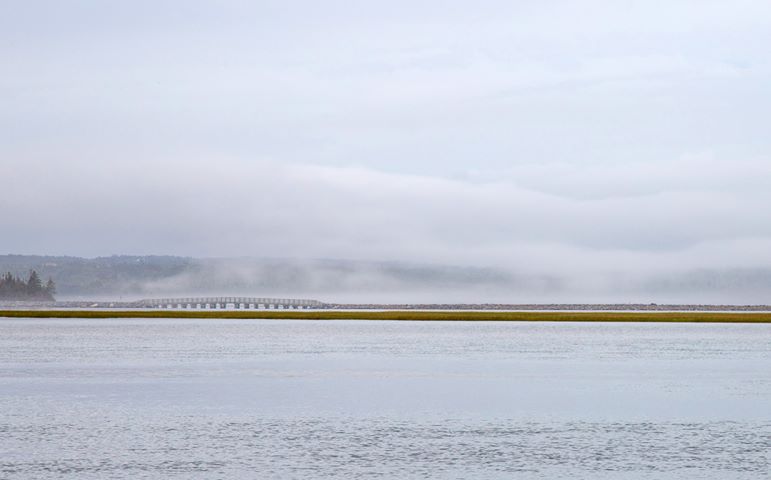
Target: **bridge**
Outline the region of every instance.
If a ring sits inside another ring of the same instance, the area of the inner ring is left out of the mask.
[[[316,300],[304,299],[271,298],[249,297],[195,297],[193,298],[168,298],[146,299],[130,303],[135,308],[167,308],[190,309],[224,309],[228,308],[243,309],[304,309],[323,308],[324,304]]]

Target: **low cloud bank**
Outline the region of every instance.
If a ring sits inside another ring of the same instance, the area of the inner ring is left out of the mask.
[[[101,163],[72,160],[55,165],[29,160],[3,163],[3,175],[35,178],[35,185],[10,184],[0,208],[4,224],[4,245],[8,252],[29,253],[48,252],[88,256],[121,253],[151,254],[162,252],[198,257],[293,258],[299,262],[322,258],[364,262],[393,262],[417,265],[441,265],[492,272],[500,276],[494,288],[481,282],[477,298],[525,300],[529,298],[572,301],[579,298],[628,301],[685,298],[702,301],[768,301],[766,269],[771,268],[771,213],[763,206],[771,203],[771,172],[762,166],[731,172],[714,167],[716,159],[692,157],[662,165],[642,177],[624,168],[596,173],[580,195],[581,183],[569,183],[573,171],[553,166],[552,175],[522,175],[488,182],[384,173],[363,168],[281,164],[277,162],[189,157],[183,161]],[[322,291],[325,283],[349,294],[359,285],[372,292],[396,291],[439,298],[448,287],[437,280],[413,283],[393,282],[379,273],[353,271],[333,282],[307,273],[296,273],[297,290]],[[601,191],[595,185],[634,181],[639,185],[615,195],[612,187]],[[229,262],[222,275],[253,277],[252,273],[239,274],[242,264]],[[551,179],[562,176],[574,189],[560,193]],[[164,281],[185,283],[184,277]],[[698,183],[687,174],[697,172]],[[716,177],[729,176],[723,184]]]
[[[771,269],[706,269],[664,274],[617,273],[574,276],[564,274],[534,275],[491,267],[486,268],[397,262],[366,262],[362,261],[237,258],[196,258],[160,256],[115,256],[94,258],[0,255],[0,269],[22,275],[32,269],[56,279],[60,299],[77,299],[124,300],[170,296],[242,295],[251,296],[306,297],[329,302],[376,303],[721,303],[747,304],[768,303],[767,292],[771,291]]]

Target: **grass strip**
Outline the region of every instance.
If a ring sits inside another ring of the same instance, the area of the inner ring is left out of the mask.
[[[473,311],[315,311],[239,311],[143,310],[0,310],[0,317],[27,318],[167,318],[190,319],[282,319],[305,320],[392,320],[415,321],[538,321],[561,322],[652,322],[675,323],[771,323],[771,313],[763,312],[736,313],[730,312],[579,312],[549,311],[527,312]]]

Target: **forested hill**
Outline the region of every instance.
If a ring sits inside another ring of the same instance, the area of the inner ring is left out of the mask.
[[[221,293],[226,294],[250,293],[319,294],[392,290],[408,288],[457,288],[466,286],[509,285],[514,280],[508,275],[492,269],[380,262],[369,262],[338,260],[308,260],[241,258],[220,258],[206,259],[170,256],[117,256],[90,258],[51,256],[0,255],[0,272],[9,271],[16,275],[24,275],[34,268],[43,278],[54,277],[59,297],[120,296],[138,297],[171,294]]]
[[[170,256],[117,256],[89,258],[61,256],[0,255],[0,272],[10,272],[15,275],[22,276],[34,269],[44,278],[56,278],[57,290],[63,296],[73,295],[80,296],[144,293],[146,283],[175,276],[190,268],[193,259]]]
[[[425,264],[324,259],[310,260],[252,258],[199,258],[168,256],[117,256],[90,258],[52,256],[0,255],[0,274],[8,273],[25,280],[33,269],[44,279],[53,278],[56,283],[57,299],[85,298],[134,299],[154,296],[211,294],[238,295],[306,296],[329,301],[399,303],[555,303],[575,302],[586,303],[623,303],[627,302],[768,304],[771,292],[771,270],[762,268],[751,269],[695,270],[640,276],[624,276],[614,273],[606,278],[598,277],[587,280],[580,271],[560,274],[534,274],[494,268]],[[600,296],[608,291],[610,296]]]

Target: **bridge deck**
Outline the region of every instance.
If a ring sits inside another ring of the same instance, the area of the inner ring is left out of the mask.
[[[138,308],[226,308],[229,304],[237,308],[319,308],[323,306],[322,302],[316,300],[306,299],[273,298],[259,297],[231,297],[197,297],[145,299],[132,303]]]

